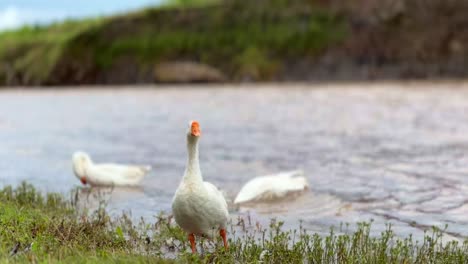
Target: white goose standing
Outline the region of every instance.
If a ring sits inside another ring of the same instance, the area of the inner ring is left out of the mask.
[[[226,236],[226,224],[229,216],[227,204],[225,199],[221,192],[211,183],[203,181],[199,163],[198,141],[201,134],[199,123],[196,121],[192,121],[187,136],[188,160],[183,178],[175,194],[172,204],[172,209],[175,220],[178,225],[188,233],[188,238],[191,245],[192,252],[196,253],[195,236],[206,236],[212,238],[214,233],[218,231],[223,240],[224,246],[227,250],[228,246]]]
[[[88,154],[84,152],[78,151],[73,154],[73,170],[75,175],[84,185],[88,184],[92,186],[133,186],[138,185],[145,175],[151,170],[150,166],[121,165],[119,164],[94,164]]]

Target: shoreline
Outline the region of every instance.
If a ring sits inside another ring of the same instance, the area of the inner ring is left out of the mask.
[[[345,89],[359,87],[373,89],[383,86],[389,86],[393,88],[406,89],[425,89],[420,86],[426,84],[431,85],[431,89],[443,88],[442,86],[450,84],[450,89],[463,89],[468,88],[468,78],[453,79],[449,78],[442,78],[438,79],[410,79],[388,80],[347,81],[334,80],[328,81],[293,81],[277,82],[273,81],[269,82],[236,82],[214,83],[194,83],[172,84],[157,84],[153,83],[143,84],[101,84],[67,85],[45,86],[0,86],[0,92],[5,91],[74,91],[81,90],[94,91],[105,90],[128,91],[133,90],[137,91],[148,90],[166,90],[177,89],[181,90],[186,89],[190,90],[203,89],[271,89],[283,89],[287,91],[291,89],[316,89],[327,88],[336,89],[343,88]],[[402,87],[402,85],[408,85],[411,87]],[[460,86],[462,87],[453,87],[453,85]],[[412,86],[419,86],[417,88]]]

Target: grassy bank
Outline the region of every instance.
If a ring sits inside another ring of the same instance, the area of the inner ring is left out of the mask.
[[[267,80],[273,78],[285,65],[286,60],[315,56],[328,46],[342,39],[345,33],[343,21],[330,11],[319,7],[314,1],[298,0],[291,1],[275,0],[243,1],[239,0],[219,1],[211,0],[190,1],[178,0],[160,7],[149,8],[127,14],[93,20],[72,21],[46,26],[26,27],[16,31],[0,33],[0,84],[23,84],[27,85],[56,84],[113,83],[154,82],[154,65],[175,61],[188,61],[210,66],[218,70],[230,80],[237,80],[245,78],[256,80]]]
[[[46,26],[29,26],[18,30],[0,33],[0,85],[64,85],[87,84],[128,84],[161,82],[230,81],[275,81],[405,79],[449,78],[466,78],[468,63],[468,31],[465,26],[468,22],[468,2],[463,0],[407,0],[383,1],[291,0],[260,0],[254,1],[232,0],[168,0],[166,5],[103,18],[61,22]]]
[[[251,219],[239,219],[237,223],[230,224],[229,231],[230,250],[226,252],[220,243],[205,241],[203,254],[192,256],[184,233],[173,224],[169,223],[168,218],[161,215],[147,222],[134,223],[125,215],[114,218],[109,217],[103,207],[94,212],[78,212],[75,208],[77,201],[74,194],[70,200],[58,194],[40,194],[29,184],[22,184],[16,188],[6,187],[0,191],[0,262],[96,263],[246,263],[301,263],[305,261],[311,263],[466,263],[468,259],[468,242],[461,244],[454,242],[442,244],[440,231],[435,230],[422,241],[416,242],[412,238],[400,239],[395,237],[390,227],[378,237],[370,237],[370,224],[360,224],[357,231],[348,235],[337,235],[333,231],[326,237],[310,234],[303,227],[293,231],[281,229],[282,223],[273,221],[270,226],[265,228],[249,223]]]
[[[79,21],[68,21],[57,23],[47,26],[26,26],[18,30],[11,31],[7,31],[0,33],[0,83],[15,82],[18,84],[40,84],[46,82],[57,63],[63,55],[66,46],[78,35],[97,26],[105,20],[99,19],[90,19]]]

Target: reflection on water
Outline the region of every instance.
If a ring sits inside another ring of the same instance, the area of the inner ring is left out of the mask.
[[[88,151],[96,162],[116,162],[154,165],[154,170],[144,179],[141,189],[114,189],[106,198],[113,213],[131,210],[133,216],[152,218],[161,211],[170,212],[171,199],[183,173],[186,159],[185,132],[189,119],[199,119],[203,133],[200,149],[202,170],[206,179],[221,187],[232,200],[243,184],[255,176],[302,168],[310,182],[310,192],[291,200],[273,204],[260,204],[250,207],[232,208],[232,215],[242,215],[249,210],[253,216],[265,222],[271,217],[285,218],[287,226],[295,228],[301,218],[305,227],[316,232],[328,232],[329,226],[374,219],[374,232],[381,232],[385,227],[384,223],[392,222],[398,235],[421,235],[424,229],[433,225],[443,227],[448,224],[447,237],[468,237],[468,176],[468,84],[458,83],[429,84],[425,83],[376,83],[341,86],[271,85],[264,86],[191,88],[185,86],[159,89],[137,89],[127,88],[96,90],[79,89],[32,91],[1,91],[0,96],[0,137],[2,144],[0,151],[1,185],[16,184],[26,179],[45,191],[59,191],[65,193],[80,184],[71,171],[71,154],[78,149]]]

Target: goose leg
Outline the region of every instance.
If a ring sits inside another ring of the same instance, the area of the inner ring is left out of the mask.
[[[224,246],[226,250],[228,249],[228,245],[226,235],[226,230],[224,229],[220,229],[220,234],[223,240]]]
[[[195,235],[193,234],[189,234],[188,237],[189,240],[191,245],[192,253],[196,253],[197,252],[196,248],[195,239]]]

